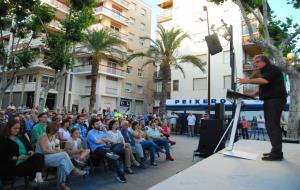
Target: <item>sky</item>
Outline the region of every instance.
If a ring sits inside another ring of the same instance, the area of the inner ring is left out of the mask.
[[[280,20],[285,20],[286,17],[292,17],[295,22],[300,24],[300,9],[295,9],[290,5],[286,4],[287,0],[268,0],[268,2],[272,10],[273,10]],[[159,7],[158,8],[157,3],[163,1],[161,0],[145,0],[152,8],[152,30],[154,31],[156,27],[156,15],[161,13],[161,11]],[[298,46],[300,49],[300,39],[298,42]],[[153,36],[154,32],[152,32],[152,34]]]

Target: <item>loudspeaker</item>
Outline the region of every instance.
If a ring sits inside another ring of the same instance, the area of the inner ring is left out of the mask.
[[[225,119],[224,115],[225,117],[225,105],[220,103],[216,103],[215,106],[215,115],[216,119],[224,120]]]
[[[221,45],[217,34],[211,34],[213,35],[206,36],[205,39],[206,42],[211,55],[214,55],[220,52],[222,52],[222,48],[223,49]]]
[[[205,119],[201,120],[201,126],[200,137],[199,141],[198,148],[195,152],[199,152],[199,156],[203,157],[207,157],[213,154],[214,150],[222,136],[224,122],[223,120],[215,119]],[[224,148],[225,147],[225,143],[221,143],[221,144],[218,150],[220,150]]]

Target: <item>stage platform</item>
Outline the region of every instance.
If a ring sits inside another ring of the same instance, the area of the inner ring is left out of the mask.
[[[223,154],[217,153],[184,170],[179,173],[152,187],[148,190],[300,190],[300,144],[283,144],[284,160],[273,162],[261,160],[262,153],[269,151],[271,147],[269,141],[241,140],[235,144],[234,150],[238,150],[258,154],[257,160],[248,160],[224,156]],[[191,158],[192,156],[192,149],[191,151]]]

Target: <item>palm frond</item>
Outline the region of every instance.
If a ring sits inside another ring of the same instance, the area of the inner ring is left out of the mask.
[[[174,65],[175,69],[179,69],[180,70],[184,77],[184,79],[186,75],[185,74],[183,67],[177,63]]]
[[[149,59],[145,62],[144,62],[141,68],[142,69],[148,65],[151,64],[155,64],[155,60],[153,59]]]
[[[158,46],[157,42],[150,37],[144,36],[142,37],[140,37],[140,39],[145,40],[147,40],[151,42],[155,45]]]
[[[198,56],[194,55],[184,55],[178,58],[178,63],[184,63],[189,62],[196,66],[203,72],[205,72],[205,67],[204,69],[205,64],[206,63],[202,61]]]
[[[129,62],[130,62],[134,59],[143,57],[147,57],[147,54],[143,52],[136,52],[138,53],[134,53],[127,56],[126,61]]]

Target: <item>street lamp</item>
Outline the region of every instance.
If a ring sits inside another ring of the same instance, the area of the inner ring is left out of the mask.
[[[208,58],[207,62],[208,66],[208,108],[207,113],[210,117],[211,106],[211,102],[210,87],[210,50],[208,47]],[[206,16],[207,26],[208,36],[210,36],[210,32],[209,19],[207,6],[203,6],[203,10],[206,11]]]
[[[231,89],[234,91],[236,91],[235,74],[235,56],[233,42],[233,29],[232,25],[229,25],[225,23],[223,19],[221,19],[222,25],[224,25],[217,29],[219,30],[218,31],[219,35],[223,36],[226,40],[230,42],[230,58],[231,76]],[[232,106],[232,116],[234,115],[235,107],[235,100]]]

